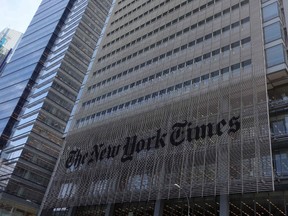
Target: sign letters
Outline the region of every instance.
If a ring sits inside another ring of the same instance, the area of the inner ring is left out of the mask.
[[[102,144],[95,144],[89,152],[83,152],[78,148],[69,152],[68,158],[66,161],[65,166],[67,169],[73,167],[76,169],[80,166],[85,165],[89,165],[93,163],[99,162],[105,159],[109,159],[117,157],[121,152],[121,157],[120,161],[123,163],[128,161],[132,161],[134,155],[139,153],[142,151],[148,151],[152,149],[159,149],[163,148],[168,145],[172,145],[176,147],[181,145],[186,142],[188,144],[193,144],[194,141],[198,141],[200,139],[205,139],[206,137],[221,136],[226,132],[229,136],[232,133],[236,133],[240,128],[240,116],[234,117],[234,116],[228,121],[223,119],[217,123],[210,123],[192,127],[192,123],[185,120],[181,122],[178,122],[172,125],[171,131],[169,134],[161,129],[156,130],[155,134],[147,138],[140,138],[136,135],[130,137],[126,137],[126,143],[123,145],[119,144],[114,146]],[[224,127],[229,129],[225,130],[224,131]]]

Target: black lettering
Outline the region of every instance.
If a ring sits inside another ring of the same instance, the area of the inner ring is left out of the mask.
[[[116,146],[112,146],[114,147],[108,146],[108,151],[107,156],[108,160],[109,158],[113,158],[119,154],[120,146],[122,145],[118,145]]]
[[[137,141],[137,137],[136,134],[133,138],[133,142],[131,143],[130,144],[131,137],[127,137],[126,140],[127,140],[125,145],[123,147],[124,152],[122,158],[121,157],[121,162],[127,162],[125,161],[130,160],[130,162],[133,158],[132,155],[133,155],[135,151],[135,146]]]
[[[184,133],[184,129],[187,125],[188,123],[189,122],[185,121],[182,123],[175,123],[172,127],[173,131],[170,137],[170,143],[175,146],[177,146],[183,143],[185,139],[184,135],[185,131]]]
[[[100,148],[104,146],[104,144],[100,144],[100,146],[98,146],[97,144],[93,146],[94,151],[94,155],[96,162],[98,161],[100,153]]]
[[[195,135],[195,140],[199,140],[200,138],[205,139],[207,130],[208,127],[208,131],[207,135],[211,138],[213,135],[213,125],[210,123],[206,124],[208,125],[204,125],[204,124],[199,127],[200,126],[196,126],[195,128],[196,132]]]
[[[193,138],[192,139],[193,130],[190,126],[193,124],[190,122],[188,123],[187,134],[187,140],[188,142],[192,142]]]
[[[88,165],[94,161],[93,155],[94,157],[94,152],[93,150],[90,154],[90,158],[87,163]]]
[[[156,139],[155,143],[155,147],[156,149],[160,147],[159,144],[163,147],[165,147],[165,145],[166,145],[164,140],[162,140],[166,137],[167,133],[163,133],[161,136],[161,129],[160,129],[158,130],[157,131]]]
[[[87,157],[88,157],[88,153],[86,152],[82,157],[81,164],[83,165],[84,164]]]
[[[107,151],[107,149],[105,148],[101,151],[100,156],[100,161],[103,160]]]
[[[138,141],[136,147],[136,152],[138,153],[142,151],[145,147],[145,140],[142,139]]]
[[[236,133],[240,128],[240,122],[237,120],[241,117],[240,116],[236,117],[233,116],[229,121],[229,125],[230,129],[228,130],[228,134],[232,133],[230,132]]]
[[[216,126],[216,132],[218,136],[221,136],[223,133],[221,130],[227,123],[223,118]]]
[[[150,136],[147,140],[147,150],[148,152],[151,148],[151,143],[154,138],[155,140],[155,136],[151,137]]]
[[[78,149],[76,155],[74,162],[74,167],[77,168],[80,164],[82,159],[82,155],[80,149]]]
[[[76,150],[74,150],[70,151],[68,158],[65,163],[65,166],[67,169],[71,167],[73,164],[75,160],[75,156],[78,151],[81,151],[78,149]]]

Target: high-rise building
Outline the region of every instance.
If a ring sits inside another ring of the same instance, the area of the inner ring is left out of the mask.
[[[0,126],[1,144],[0,183],[1,188],[0,195],[0,215],[35,215],[40,205],[63,143],[62,137],[67,123],[90,62],[97,50],[97,44],[111,6],[112,0],[65,0],[61,1],[53,0],[43,0],[31,22],[11,60],[5,67],[0,78]]]
[[[22,33],[15,30],[8,28],[4,28],[0,33],[0,74],[1,76],[1,71],[7,63],[11,57],[20,40],[22,36]]]
[[[75,109],[65,141],[65,146],[42,204],[42,215],[157,215],[286,215],[287,211],[288,147],[287,149],[288,119],[287,107],[288,101],[287,46],[288,2],[280,0],[180,0],[118,0],[115,4],[92,68],[83,87],[83,91]]]

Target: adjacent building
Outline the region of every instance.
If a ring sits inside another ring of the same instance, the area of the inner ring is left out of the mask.
[[[288,15],[287,1],[275,0],[185,0],[181,1],[169,0],[118,0],[114,7],[97,54],[72,116],[63,151],[43,202],[41,215],[188,215],[286,215],[288,195],[287,186],[288,163],[287,132],[288,77],[287,62],[287,33]]]
[[[12,54],[16,48],[23,34],[15,30],[8,28],[4,28],[0,33],[0,74],[1,76],[1,71],[9,60],[11,58]]]
[[[11,60],[5,67],[0,78],[0,140],[1,152],[0,175],[0,215],[36,215],[43,197],[63,143],[63,138],[64,131],[86,73],[90,62],[97,50],[97,44],[111,6],[111,0],[65,0],[61,1],[53,0],[43,0],[22,39]]]

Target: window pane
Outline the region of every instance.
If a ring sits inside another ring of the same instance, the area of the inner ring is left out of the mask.
[[[271,67],[279,64],[284,63],[285,59],[284,54],[284,50],[282,44],[280,44],[273,47],[266,49],[266,55],[267,67]]]
[[[279,16],[278,6],[277,2],[274,3],[269,5],[263,8],[263,18],[264,22],[265,22],[278,16]]]
[[[281,38],[281,29],[280,22],[278,22],[273,24],[272,24],[264,28],[265,43],[269,43],[270,42]]]

